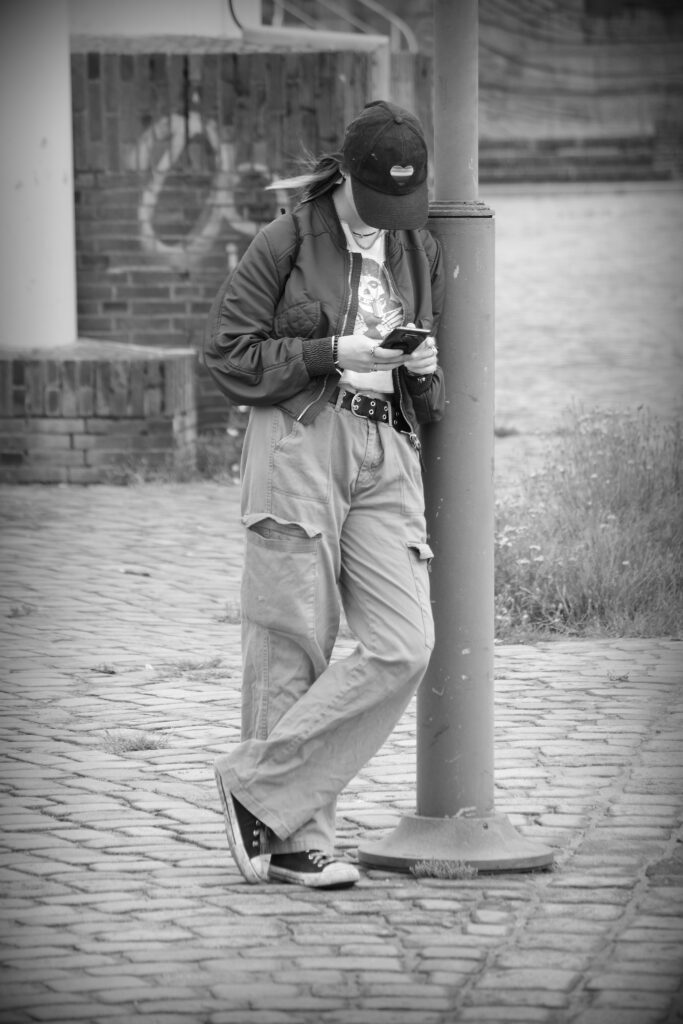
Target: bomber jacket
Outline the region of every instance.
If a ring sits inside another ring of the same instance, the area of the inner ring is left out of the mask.
[[[310,423],[326,404],[340,379],[332,357],[332,336],[353,333],[357,309],[357,287],[363,261],[359,254],[351,253],[329,192],[276,219],[256,234],[235,270],[225,279],[213,303],[205,335],[204,362],[221,390],[235,403],[250,406],[277,406],[304,424]],[[425,228],[417,231],[388,231],[386,237],[386,264],[404,308],[404,322],[437,331],[443,298],[444,284],[440,245]],[[440,419],[446,401],[441,367],[428,377],[415,377],[400,367],[393,371],[394,388],[404,416],[414,431],[416,425]]]

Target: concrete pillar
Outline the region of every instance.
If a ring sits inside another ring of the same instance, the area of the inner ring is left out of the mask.
[[[0,138],[3,152],[0,162],[0,192],[2,208],[0,295],[0,349],[17,351],[52,348],[75,343],[77,334],[69,25],[67,0],[4,0],[0,7]]]

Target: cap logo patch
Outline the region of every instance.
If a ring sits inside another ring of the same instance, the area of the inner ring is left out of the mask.
[[[405,184],[414,175],[414,169],[413,165],[409,165],[405,166],[401,165],[393,165],[390,169],[390,176],[399,184]]]

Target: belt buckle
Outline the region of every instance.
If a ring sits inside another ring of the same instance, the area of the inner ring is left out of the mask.
[[[354,393],[351,400],[350,410],[355,417],[359,418],[363,418],[362,414],[358,410],[362,396],[360,393]]]

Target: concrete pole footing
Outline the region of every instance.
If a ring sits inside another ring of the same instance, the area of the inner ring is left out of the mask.
[[[425,865],[425,874],[429,874],[430,865],[443,876],[449,877],[449,866],[455,879],[462,865],[484,872],[516,871],[546,868],[553,864],[553,850],[520,835],[505,815],[493,814],[488,816],[470,817],[433,818],[416,815],[404,816],[391,834],[381,840],[359,845],[359,862],[368,867],[380,867],[406,871],[420,864]]]

